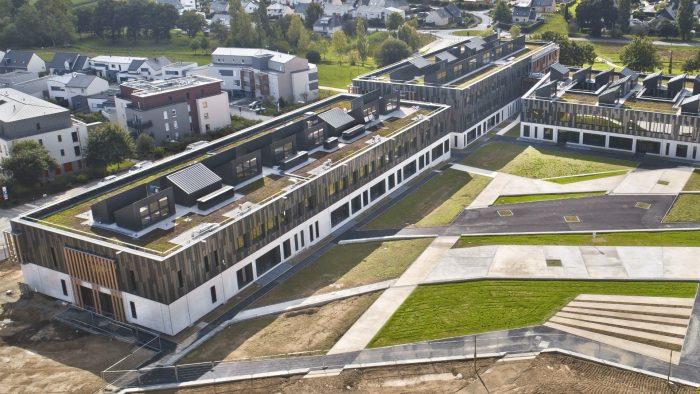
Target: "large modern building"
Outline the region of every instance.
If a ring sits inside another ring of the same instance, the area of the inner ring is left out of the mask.
[[[639,74],[629,69],[600,71],[595,71],[590,68],[568,68],[556,63],[544,77],[523,98],[521,130],[521,137],[531,139],[632,153],[688,160],[700,161],[700,76],[691,77],[687,75],[666,76],[661,73]]]
[[[451,153],[447,124],[448,106],[401,101],[397,95],[374,92],[362,96],[350,95],[335,96],[181,154],[138,173],[124,175],[112,183],[97,187],[83,194],[38,209],[12,220],[12,229],[5,234],[12,261],[20,262],[26,282],[35,290],[97,312],[169,334],[178,333],[265,275],[277,275],[282,264],[315,244],[391,194],[400,185],[446,161]]]
[[[189,72],[223,80],[222,87],[234,97],[245,97],[271,100],[275,104],[280,98],[289,103],[305,102],[314,100],[319,97],[318,86],[318,74],[316,66],[305,59],[296,56],[264,49],[238,48],[221,48],[216,49],[212,54],[212,64],[200,67]]]
[[[26,140],[34,140],[46,148],[59,165],[54,174],[44,174],[47,176],[58,175],[75,172],[84,168],[84,154],[87,143],[88,128],[92,127],[71,117],[70,110],[13,89],[0,89],[0,158],[9,156],[12,144],[17,141]]]
[[[501,40],[493,35],[485,38],[472,38],[454,45],[396,63],[356,78],[352,87],[355,93],[363,93],[377,90],[383,93],[396,92],[404,99],[446,104],[453,108],[449,115],[448,130],[453,133],[453,147],[462,148],[475,140],[502,121],[520,112],[520,98],[535,83],[528,76],[545,70],[558,61],[559,47],[552,43],[526,43],[524,36],[509,40]]]
[[[157,81],[138,80],[120,84],[120,94],[115,97],[116,121],[126,128],[135,136],[143,132],[150,134],[157,143],[177,139],[193,133],[207,133],[227,126],[231,123],[228,95],[221,90],[221,80],[197,75]]]

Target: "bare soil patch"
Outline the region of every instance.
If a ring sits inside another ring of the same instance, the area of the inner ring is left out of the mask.
[[[255,319],[234,324],[224,329],[185,357],[179,362],[182,364],[211,361],[230,360],[280,355],[291,355],[302,352],[325,351],[331,348],[349,328],[379,296],[380,292],[375,292],[332,302],[324,305],[267,317]]]
[[[93,335],[75,329],[51,319],[65,308],[57,301],[38,295],[28,300],[20,300],[17,283],[23,279],[19,267],[6,262],[0,265],[0,288],[2,292],[0,298],[0,383],[0,393],[92,393],[104,384],[100,376],[100,372],[135,349],[133,346],[110,338]],[[11,295],[6,294],[6,290],[13,290]]]

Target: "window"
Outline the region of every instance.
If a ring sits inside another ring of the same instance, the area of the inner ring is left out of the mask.
[[[315,238],[314,237],[313,225],[309,225],[309,231],[310,237],[310,241],[313,242]]]
[[[217,301],[217,295],[215,286],[212,286],[210,289],[211,299],[212,303],[216,303]]]
[[[288,239],[283,242],[283,254],[285,260],[291,256],[291,243],[289,239]]]
[[[209,258],[206,254],[204,257],[204,262],[205,272],[209,272],[210,271]]]
[[[137,317],[136,307],[134,302],[132,301],[130,301],[130,306],[131,314],[132,318],[136,319]]]
[[[219,265],[219,258],[218,251],[214,251],[214,264],[217,268]]]
[[[42,146],[43,146],[43,140],[42,139],[38,139],[38,143]]]
[[[166,120],[168,119],[168,114],[167,110],[164,110],[163,113],[163,119]]]
[[[62,279],[59,281],[61,282],[62,292],[64,296],[68,296],[67,286],[65,281],[66,280]]]
[[[169,132],[170,131],[170,127],[169,123],[165,122],[167,123],[164,123],[164,127],[166,132]]]
[[[182,274],[181,270],[179,270],[177,271],[178,283],[179,287],[182,288],[184,287],[184,283]]]
[[[350,216],[350,211],[348,202],[335,210],[331,212],[331,227],[334,227],[338,225]]]
[[[203,101],[203,103],[202,107],[204,108],[208,108],[208,103],[207,101]]]
[[[207,120],[209,119],[209,113],[204,113],[204,119]]]
[[[137,284],[134,271],[133,270],[129,270],[129,277],[131,285],[131,287],[133,291],[137,290]]]
[[[74,152],[76,156],[81,156],[81,151],[80,146],[74,146]]]
[[[74,142],[78,142],[78,133],[74,131],[74,132],[71,133],[72,141]]]
[[[57,138],[58,142],[62,142],[62,137],[59,133],[59,135],[57,135]]]
[[[236,165],[235,170],[236,177],[239,179],[250,177],[256,175],[258,172],[257,158],[255,157],[244,161]]]
[[[171,112],[171,113],[174,118],[177,114],[177,113],[176,109],[172,109]]]
[[[39,130],[41,129],[40,123],[37,122],[36,125],[36,129]]]
[[[315,223],[315,228],[316,236],[318,239],[319,235],[319,223],[317,220]]]
[[[173,123],[173,127],[174,129],[178,129],[178,122],[176,119]]]
[[[61,156],[65,156],[65,151],[64,149],[60,149],[60,154]]]
[[[680,145],[680,144],[676,146],[676,156],[679,157],[683,157],[683,158],[687,157],[688,151],[688,146],[686,145]]]
[[[254,278],[253,275],[252,264],[249,264],[244,267],[238,270],[236,274],[237,274],[237,282],[239,290],[244,287],[248,284],[252,282]]]

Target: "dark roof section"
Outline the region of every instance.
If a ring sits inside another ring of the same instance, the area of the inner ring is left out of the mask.
[[[415,66],[416,68],[421,69],[429,66],[433,64],[428,60],[420,56],[419,56],[409,60],[409,62]]]
[[[532,8],[528,7],[514,6],[512,12],[512,16],[515,17],[529,17],[531,9]]]
[[[146,60],[132,60],[128,68],[128,71],[138,71],[141,66],[145,61]]]
[[[166,179],[183,192],[190,195],[215,184],[222,181],[222,179],[208,168],[199,162],[193,165],[166,176]]]
[[[66,85],[67,87],[86,88],[98,77],[94,75],[79,74],[75,74],[71,79]]]
[[[568,68],[559,63],[556,63],[550,66],[550,70],[551,76],[553,80],[561,80],[568,76],[569,70]]]
[[[1,66],[7,67],[22,68],[26,68],[31,59],[35,52],[28,51],[24,51],[12,50],[8,51],[2,59],[2,63]]]
[[[332,127],[336,129],[340,128],[347,125],[351,124],[355,121],[353,117],[349,115],[343,110],[339,108],[333,108],[318,115],[318,117]]]
[[[47,68],[63,70],[64,71],[72,71],[77,63],[80,56],[78,53],[64,52],[56,52],[52,60],[48,63]]]

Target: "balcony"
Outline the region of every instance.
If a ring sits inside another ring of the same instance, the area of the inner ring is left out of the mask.
[[[150,120],[146,121],[142,121],[138,119],[133,119],[135,120],[128,120],[126,125],[130,128],[141,130],[147,129],[153,127],[153,122]]]

